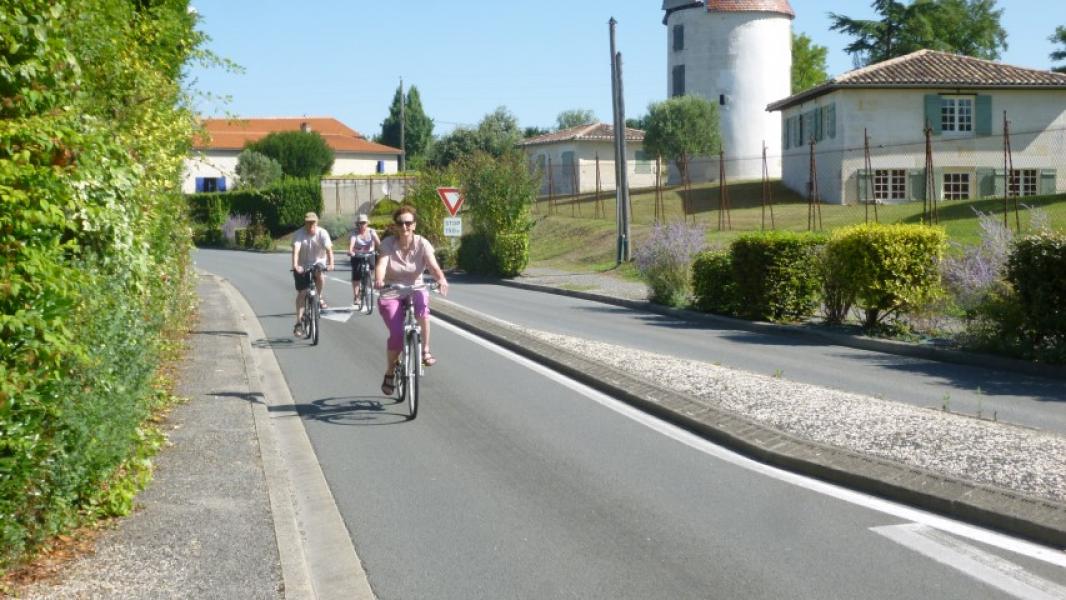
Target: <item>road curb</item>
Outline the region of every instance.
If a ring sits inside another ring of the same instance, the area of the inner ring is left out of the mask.
[[[625,299],[590,292],[571,290],[544,285],[504,279],[486,280],[486,282],[527,290],[566,296],[664,315],[686,320],[710,323],[732,329],[779,335],[793,335],[813,337],[836,345],[878,352],[983,368],[1004,370],[1029,375],[1066,380],[1066,367],[928,345],[837,333],[804,326],[753,321],[694,311],[663,306],[647,301]]]
[[[255,345],[252,340],[265,341],[267,337],[247,300],[224,278],[201,271],[201,275],[216,281],[245,330],[242,342],[247,381],[259,387],[262,403],[253,403],[254,418],[273,517],[285,588],[285,597],[294,599],[347,598],[358,600],[374,600],[372,589],[298,415],[291,412],[272,411],[274,407],[295,405],[287,384],[269,344]]]
[[[662,419],[761,462],[984,527],[990,528],[1059,548],[1066,548],[1066,505],[945,476],[905,465],[802,439],[774,430],[747,418],[703,404],[688,396],[659,387],[566,350],[553,346],[520,331],[474,313],[446,300],[436,299],[432,313],[443,319]]]

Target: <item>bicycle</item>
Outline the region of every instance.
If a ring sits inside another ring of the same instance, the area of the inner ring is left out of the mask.
[[[360,312],[367,315],[372,314],[373,310],[374,297],[372,262],[377,253],[375,252],[370,252],[366,253],[356,253],[352,254],[352,258],[361,257],[364,259],[361,264],[360,281],[361,290],[360,293],[360,301],[361,305]]]
[[[305,271],[309,276],[310,284],[305,294],[303,315],[300,322],[303,329],[304,339],[311,339],[312,346],[319,344],[321,308],[316,282],[316,274],[326,268],[320,263],[316,263]]]
[[[421,335],[422,331],[414,312],[414,304],[410,295],[415,291],[423,289],[435,290],[440,286],[435,282],[418,285],[389,284],[384,288],[401,292],[401,300],[405,316],[404,323],[403,345],[394,370],[395,394],[398,401],[407,404],[409,413],[408,420],[414,420],[417,415],[419,396],[419,381],[423,373]]]

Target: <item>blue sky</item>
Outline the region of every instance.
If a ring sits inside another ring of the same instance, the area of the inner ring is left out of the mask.
[[[334,116],[368,137],[377,134],[402,76],[405,86],[417,85],[427,114],[436,121],[435,135],[445,134],[457,125],[472,125],[499,106],[506,106],[524,126],[553,127],[557,113],[574,108],[592,109],[603,122],[611,119],[608,19],[616,18],[618,49],[623,53],[626,116],[643,115],[648,104],[666,95],[666,29],[662,24],[661,0],[555,0],[490,2],[469,0],[303,0],[191,0],[201,18],[200,29],[211,37],[209,50],[244,67],[243,73],[193,67],[188,74],[192,89],[230,98],[228,104],[201,97],[196,108],[203,116]],[[1047,0],[999,0],[1009,46],[1000,59],[1011,65],[1050,69],[1051,35],[1056,25],[1066,24],[1066,14],[1050,15]],[[839,74],[852,68],[851,57],[842,50],[851,40],[829,30],[828,11],[840,12],[856,18],[872,18],[869,2],[790,0],[797,15],[792,27],[828,49],[829,74]]]

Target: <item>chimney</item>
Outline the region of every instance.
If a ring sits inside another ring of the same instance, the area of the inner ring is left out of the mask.
[[[302,122],[300,126],[300,130],[305,133],[310,132],[311,130],[311,126],[306,122]]]

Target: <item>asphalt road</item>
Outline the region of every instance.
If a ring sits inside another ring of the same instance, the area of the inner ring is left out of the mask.
[[[467,307],[522,326],[728,366],[760,374],[937,409],[943,409],[1033,427],[1066,434],[1066,382],[1020,374],[836,346],[797,335],[772,335],[711,325],[564,296],[548,294],[532,294],[525,290],[473,281],[456,286],[449,298]]]
[[[375,593],[380,598],[1011,598],[1066,597],[1066,560],[1058,553],[792,476],[741,459],[459,333],[439,322],[433,326],[433,349],[441,361],[424,380],[424,400],[418,420],[405,422],[401,409],[379,393],[385,332],[378,316],[356,316],[347,322],[325,321],[319,347],[291,339],[293,294],[285,256],[201,251],[195,256],[199,267],[228,278],[248,299],[261,322],[280,364],[297,405],[279,408],[300,414]],[[350,296],[348,283],[329,282],[326,294],[336,305]],[[464,304],[487,293],[455,284],[452,297]],[[525,291],[537,300],[515,300],[513,304],[539,305],[545,296]]]

